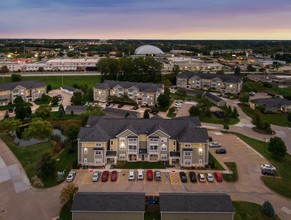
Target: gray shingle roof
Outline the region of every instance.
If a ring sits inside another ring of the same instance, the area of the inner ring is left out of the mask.
[[[206,92],[204,96],[209,98],[216,102],[224,101],[221,99],[221,98],[208,92]]]
[[[77,192],[73,200],[72,212],[81,211],[93,211],[108,212],[112,211],[129,212],[133,211],[134,212],[138,211],[143,212],[145,211],[145,193],[137,192],[134,193],[130,192]]]
[[[94,88],[99,89],[111,89],[118,85],[119,85],[124,88],[128,88],[127,89],[133,86],[137,88],[141,92],[157,92],[159,88],[160,89],[164,87],[163,86],[162,84],[144,83],[138,82],[130,82],[118,81],[106,80],[102,83],[96,83],[94,87]]]
[[[280,108],[282,106],[287,105],[291,105],[291,100],[284,99],[278,98],[262,98],[260,99],[254,99],[249,102],[251,102],[255,104],[261,105],[265,105],[268,108]]]
[[[134,111],[127,110],[114,108],[106,107],[108,108],[105,108],[101,111],[108,114],[108,113],[111,114],[125,118],[125,117],[128,118],[137,118],[139,117],[139,113]]]
[[[67,106],[65,110],[68,111],[78,111],[85,112],[87,110],[87,106],[77,105],[70,105],[68,106]]]
[[[28,80],[30,81],[25,81],[13,82],[0,84],[0,91],[12,90],[18,86],[21,86],[26,88],[27,89],[39,88],[47,86],[45,85],[47,84],[37,81],[39,80]]]
[[[107,118],[100,116],[89,116],[86,127],[81,127],[78,137],[81,141],[107,141],[112,138],[114,138],[119,134],[124,131],[128,129],[138,135],[141,134],[145,134],[149,135],[153,133],[158,130],[160,130],[168,134],[172,138],[177,139],[182,142],[205,143],[208,138],[207,130],[204,128],[200,128],[201,124],[198,117],[183,117],[171,119],[157,119],[153,120],[151,119],[117,118]]]
[[[193,212],[197,213],[206,212],[230,212],[228,213],[234,212],[230,196],[224,193],[160,193],[160,212],[188,212],[193,213]]]
[[[177,78],[181,78],[188,79],[192,78],[193,76],[197,76],[202,79],[213,79],[217,77],[218,78],[222,80],[222,82],[237,83],[241,82],[242,81],[242,77],[236,76],[227,75],[217,74],[200,73],[192,72],[180,72],[179,74],[178,72]]]

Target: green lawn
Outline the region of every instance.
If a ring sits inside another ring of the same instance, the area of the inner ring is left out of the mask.
[[[139,168],[148,169],[163,169],[167,167],[158,162],[128,162],[126,163],[121,163],[114,166],[115,168],[126,169],[141,169]]]
[[[262,155],[273,165],[277,168],[277,172],[279,176],[279,177],[266,176],[262,176],[262,179],[265,184],[266,185],[272,190],[281,195],[287,198],[291,199],[291,169],[287,169],[287,168],[291,167],[291,155],[287,154],[286,155],[281,161],[274,160],[271,156],[270,152],[267,150],[267,146],[265,142],[256,140],[243,135],[242,134],[234,133],[236,135]]]
[[[160,213],[154,213],[146,212],[145,211],[144,220],[160,220],[161,218],[161,217]]]
[[[214,168],[212,169],[219,170],[224,170],[224,169],[221,165],[211,153],[209,151],[209,162],[213,161],[214,163]]]
[[[235,162],[225,162],[225,165],[234,173],[232,174],[222,174],[224,180],[228,182],[236,182],[238,180],[238,176],[237,167]]]
[[[218,119],[215,115],[211,114],[211,117],[203,116],[205,115],[200,115],[199,117],[202,123],[203,122],[207,123],[222,124],[226,124],[230,125],[237,124],[239,121],[239,119],[234,118],[230,118],[230,120],[226,122],[224,119],[219,118]]]
[[[14,144],[11,137],[7,134],[1,133],[0,138],[4,141],[14,154],[20,162],[25,170],[28,177],[30,179],[37,174],[36,166],[43,153],[48,152],[52,152],[53,148],[53,144],[50,142],[46,142],[37,144],[27,147],[20,147]],[[56,171],[65,171],[66,176],[71,168],[73,162],[77,157],[77,153],[73,154],[68,154],[65,150],[55,157],[56,161]],[[42,180],[44,184],[44,187],[50,187],[59,184],[56,179],[54,175],[46,178]]]
[[[61,74],[60,72],[58,76],[22,76],[22,80],[38,80],[47,84],[48,86],[50,83],[53,89],[59,88],[62,86],[62,82],[63,80],[63,85],[72,86],[75,84],[82,85],[87,84],[89,89],[91,87],[92,87],[98,82],[100,82],[101,78],[100,76],[80,76],[82,75],[76,76],[61,76],[62,72]],[[0,84],[3,83],[7,82],[11,82],[11,78],[9,77],[3,77],[1,81],[0,79]]]
[[[72,215],[71,210],[72,201],[67,202],[69,203],[64,204],[60,212],[59,218],[61,219],[59,220],[70,220],[72,219]]]
[[[277,220],[281,219],[277,216],[273,218],[271,218],[264,216],[261,210],[262,206],[258,204],[249,202],[239,201],[233,201],[233,206],[235,210],[234,220]]]
[[[277,125],[280,126],[284,126],[291,127],[291,123],[289,122],[287,118],[287,114],[279,113],[275,113],[273,114],[262,114],[262,116],[263,120],[269,122],[271,124]],[[255,111],[250,108],[251,107],[245,106],[241,106],[242,109],[244,113],[248,115],[249,117],[253,117],[255,112]]]

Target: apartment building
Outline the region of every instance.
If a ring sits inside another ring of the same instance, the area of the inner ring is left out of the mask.
[[[109,97],[113,96],[116,97],[126,97],[135,101],[137,104],[153,106],[157,104],[157,99],[159,95],[164,93],[164,88],[163,84],[142,83],[134,82],[126,82],[118,81],[106,80],[102,83],[97,83],[94,87],[94,100],[101,102],[107,102]]]
[[[145,161],[152,162],[163,161],[171,165],[176,163],[184,167],[203,167],[208,164],[208,143],[209,137],[206,129],[201,127],[200,121],[198,117],[183,117],[171,119],[161,119],[163,118],[147,119],[119,118],[108,118],[101,116],[90,116],[85,127],[81,128],[78,135],[78,163],[82,165],[93,166],[104,166],[108,163],[115,164],[119,161],[125,161],[129,162],[140,161]]]
[[[36,99],[41,97],[41,95],[46,93],[46,87],[45,83],[40,82],[36,80],[31,80],[29,81],[25,81],[13,82],[1,84],[0,89],[0,106],[2,106],[6,105],[11,102],[12,103],[17,96],[21,96],[22,97],[24,101],[33,101]]]
[[[177,87],[191,89],[196,89],[210,91],[216,91],[222,93],[238,94],[241,91],[243,83],[242,77],[229,75],[211,74],[204,73],[186,72],[180,72],[177,76],[176,81]]]

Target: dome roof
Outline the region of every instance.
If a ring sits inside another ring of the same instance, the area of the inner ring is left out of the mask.
[[[139,55],[154,54],[164,54],[162,50],[159,48],[155,46],[149,45],[144,45],[139,47],[135,50],[135,54]]]

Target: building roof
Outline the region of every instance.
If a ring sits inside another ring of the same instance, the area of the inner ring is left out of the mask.
[[[76,88],[69,86],[64,85],[60,88],[73,92],[77,89]]]
[[[105,212],[138,212],[136,211],[145,212],[145,193],[139,192],[77,192],[73,200],[72,209],[71,207],[72,212],[82,211],[82,212],[86,211]]]
[[[81,141],[95,141],[106,142],[110,139],[115,138],[119,134],[126,130],[130,130],[137,135],[143,134],[150,135],[159,130],[169,135],[172,139],[177,139],[181,142],[205,143],[209,139],[206,128],[200,128],[201,124],[198,117],[181,117],[170,119],[154,119],[156,120],[148,119],[120,118],[108,118],[100,116],[89,116],[86,127],[82,127],[79,132],[78,137]]]
[[[224,101],[224,100],[217,96],[208,92],[206,92],[204,96],[205,97],[206,97],[218,103],[218,102],[223,101]]]
[[[159,48],[155,46],[149,45],[143,45],[139,47],[135,50],[135,54],[138,55],[156,54],[164,54],[162,50]]]
[[[230,196],[224,193],[176,193],[170,192],[172,193],[160,193],[160,209],[161,213],[164,212],[172,212],[177,213],[175,212],[188,213],[203,213],[208,212],[217,213],[221,212],[222,213],[229,213],[234,212]]]
[[[99,89],[105,90],[106,89],[111,89],[118,85],[122,87],[127,89],[131,87],[135,87],[141,92],[150,92],[154,93],[163,88],[163,85],[161,84],[146,83],[134,82],[115,81],[111,80],[106,80],[102,83],[96,83],[94,87],[94,88]]]
[[[242,77],[229,75],[215,74],[202,73],[190,72],[180,72],[179,74],[178,72],[177,78],[182,78],[189,79],[193,77],[194,76],[196,76],[202,79],[212,79],[217,78],[221,79],[222,82],[237,83],[241,82],[242,81]]]
[[[259,99],[254,99],[249,101],[251,102],[258,105],[263,105],[267,107],[265,108],[281,108],[282,106],[291,105],[291,100],[284,99],[278,98],[263,98]]]
[[[104,112],[106,114],[118,116],[124,118],[138,118],[140,113],[138,112],[127,110],[114,108],[108,107],[106,108],[105,108],[101,111]]]
[[[37,81],[39,80],[28,80],[30,81],[25,81],[13,82],[5,83],[1,84],[0,89],[0,91],[12,90],[18,86],[21,86],[27,89],[39,88],[47,86],[45,85],[47,84]]]
[[[70,105],[68,106],[67,106],[65,110],[68,111],[84,111],[84,113],[87,109],[87,106],[77,105]]]

